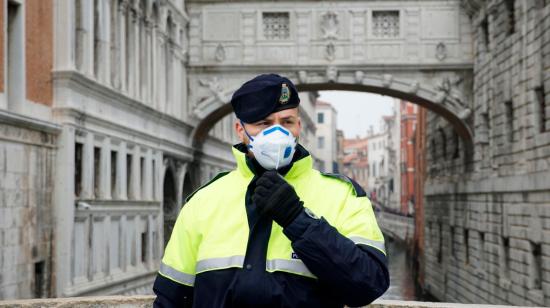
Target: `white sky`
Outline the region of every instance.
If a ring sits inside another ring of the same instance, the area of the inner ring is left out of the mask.
[[[331,103],[337,111],[337,127],[343,130],[345,138],[355,138],[356,136],[365,137],[369,126],[373,126],[375,132],[378,131],[380,120],[383,115],[391,115],[393,112],[393,106],[394,98],[387,96],[363,92],[339,91],[320,91],[320,100]]]

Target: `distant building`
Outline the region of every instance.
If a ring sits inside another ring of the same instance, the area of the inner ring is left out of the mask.
[[[336,173],[339,172],[338,167],[338,160],[337,131],[337,112],[333,106],[330,103],[317,100],[315,105],[316,115],[317,131],[316,129],[317,144],[315,152],[317,153],[319,160],[318,168],[322,172]]]
[[[343,146],[342,173],[343,174],[355,180],[366,192],[368,188],[369,161],[368,160],[368,140],[366,137],[362,138],[357,137],[353,139],[343,139]]]
[[[400,170],[399,166],[400,156],[399,148],[400,136],[399,107],[399,102],[396,101],[393,115],[383,117],[380,123],[379,133],[374,133],[373,129],[369,129],[367,136],[368,142],[368,155],[369,169],[367,190],[370,194],[372,200],[378,202],[387,209],[398,212],[400,208]]]
[[[401,185],[401,212],[404,214],[413,214],[414,210],[414,205],[416,198],[414,188],[415,166],[415,148],[413,142],[416,125],[416,118],[418,106],[402,100],[400,103],[401,132],[400,137],[400,155]]]

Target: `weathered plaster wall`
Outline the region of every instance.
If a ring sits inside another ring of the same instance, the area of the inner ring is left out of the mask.
[[[0,299],[24,298],[48,296],[50,283],[53,220],[52,213],[52,192],[56,139],[55,134],[43,130],[30,128],[32,123],[17,122],[0,112]]]

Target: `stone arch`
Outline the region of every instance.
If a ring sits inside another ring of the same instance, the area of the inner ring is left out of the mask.
[[[389,96],[405,100],[425,108],[445,118],[452,126],[454,130],[463,141],[465,159],[471,160],[473,152],[473,134],[468,122],[471,112],[449,87],[438,89],[416,81],[397,77],[388,74],[356,77],[363,74],[356,74],[355,78],[347,78],[350,80],[329,80],[295,83],[298,91],[342,90],[347,91],[367,92]],[[238,85],[223,91],[213,91],[213,95],[202,101],[195,107],[194,114],[200,121],[192,133],[193,147],[199,151],[211,128],[226,115],[232,112],[232,108],[229,103],[231,95],[240,85]]]
[[[169,239],[178,214],[179,210],[177,199],[177,185],[176,187],[177,180],[176,176],[177,174],[175,169],[169,163],[165,170],[163,177],[163,209],[164,243],[165,247]]]

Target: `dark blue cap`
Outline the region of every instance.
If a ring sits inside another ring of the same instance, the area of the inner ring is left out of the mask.
[[[300,101],[297,90],[292,82],[287,78],[274,74],[262,74],[243,84],[233,95],[231,101],[232,106],[237,118],[246,123],[253,123],[265,118],[270,114],[278,111],[297,107]]]

